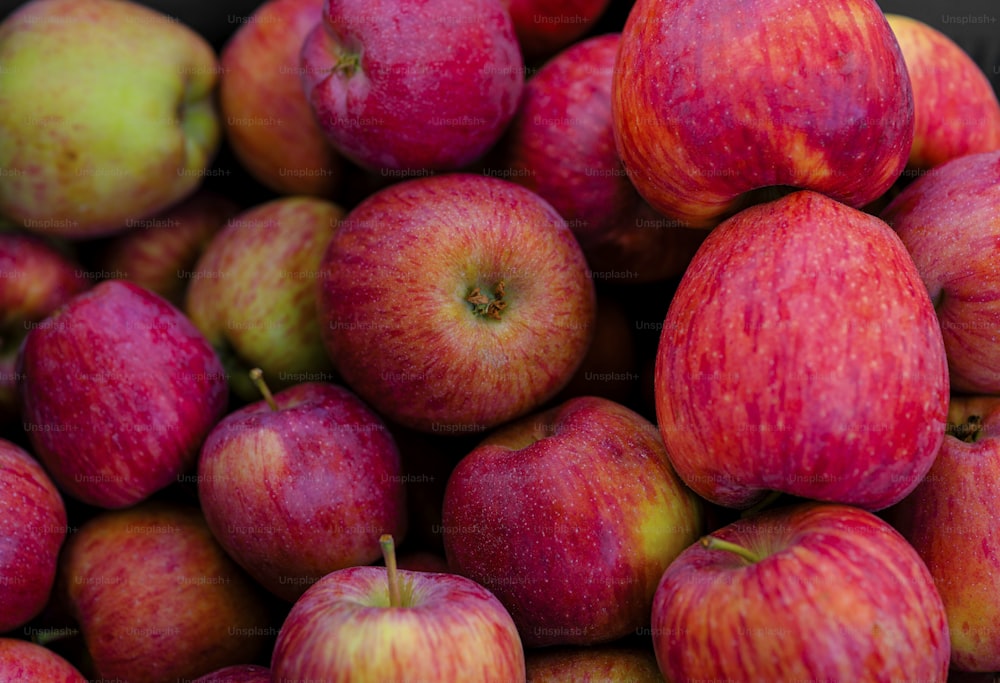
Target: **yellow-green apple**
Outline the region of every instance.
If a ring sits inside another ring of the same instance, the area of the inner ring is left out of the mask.
[[[20,413],[17,397],[16,359],[21,343],[30,328],[45,318],[73,296],[87,289],[91,283],[74,255],[47,238],[20,231],[0,231],[0,425],[15,422]]]
[[[701,502],[674,474],[656,426],[625,406],[597,397],[578,397],[548,410],[510,422],[489,434],[458,463],[447,483],[442,513],[445,555],[452,570],[489,588],[511,613],[525,646],[590,645],[615,641],[648,627],[653,595],[661,575],[672,560],[701,534]]]
[[[218,545],[196,506],[162,500],[148,500],[126,509],[100,511],[69,536],[59,563],[58,599],[64,601],[86,644],[88,667],[95,678],[143,683],[188,680],[230,665],[254,662],[265,654],[272,617],[263,592]]]
[[[554,396],[569,380],[584,357],[592,339],[596,309],[595,288],[581,248],[563,218],[538,195],[510,181],[471,173],[451,173],[401,181],[374,193],[350,211],[333,236],[322,261],[318,305],[323,337],[336,369],[350,387],[391,422],[430,433],[467,434],[485,430],[529,412]]]
[[[908,163],[910,169],[929,169],[957,157],[1000,149],[1000,102],[987,76],[979,64],[949,36],[918,19],[889,12],[886,16],[901,49],[911,82],[914,101],[914,137]]]
[[[145,218],[184,198],[202,184],[206,168],[217,151],[221,135],[214,95],[219,63],[210,43],[184,23],[130,0],[30,0],[7,17],[0,26],[0,158],[0,212],[29,230],[75,238],[92,237],[122,230],[127,220]]]
[[[299,681],[350,681],[360,683],[409,680],[448,683],[525,682],[525,659],[521,640],[509,613],[490,591],[471,580],[454,574],[418,572],[397,569],[390,538],[380,540],[386,547],[385,567],[357,566],[331,572],[314,584],[293,604],[280,628],[271,661],[272,680],[276,683]]]
[[[0,547],[0,633],[8,632],[27,623],[39,615],[48,603],[55,578],[58,555],[67,534],[67,512],[60,493],[46,472],[30,453],[9,440],[0,439],[0,519],[0,535],[4,539]]]
[[[66,659],[48,648],[23,639],[8,636],[0,638],[0,683],[23,683],[27,681],[33,681],[49,683],[88,683],[88,679]]]
[[[996,519],[994,501],[1000,490],[1000,397],[966,396],[953,397],[949,413],[949,431],[931,469],[909,496],[884,512],[884,516],[911,544],[926,564],[942,598],[950,629],[952,669],[971,672],[1000,672],[1000,607],[992,598],[1000,589],[1000,574],[997,567],[1000,550],[1000,522]]]
[[[89,256],[97,274],[107,274],[134,282],[160,295],[176,306],[182,306],[185,291],[191,280],[189,276],[202,252],[226,222],[240,211],[240,206],[233,199],[217,191],[200,189],[190,197],[151,217],[126,221],[126,230],[109,238],[90,240],[77,246],[79,251]]]
[[[944,683],[948,673],[949,633],[942,600],[923,561],[901,535],[878,516],[854,506],[829,503],[809,502],[781,507],[735,521],[686,549],[665,571],[656,591],[651,620],[654,652],[667,681],[721,680],[744,681],[926,681]]]
[[[909,252],[934,303],[947,354],[951,387],[954,391],[991,394],[1000,392],[1000,346],[997,342],[997,332],[1000,327],[1000,279],[995,263],[1000,253],[1000,154],[999,150],[955,158],[930,170],[907,186],[880,214],[899,236]]]
[[[610,644],[578,647],[541,648],[527,651],[525,659],[527,683],[665,683],[659,668],[653,650],[625,644]]]
[[[878,510],[900,501],[929,469],[943,440],[950,389],[944,344],[931,299],[907,250],[892,229],[878,218],[814,192],[800,191],[745,209],[712,230],[678,284],[664,320],[656,354],[654,389],[657,421],[676,472],[698,494],[719,505],[746,509],[775,492]]]
[[[484,155],[496,143],[515,111],[524,83],[523,60],[509,13],[501,0],[325,0],[322,19],[304,40],[300,59],[303,88],[320,126],[336,149],[362,167],[379,172],[461,169]]]
[[[511,16],[519,45],[526,61],[530,64],[546,59],[584,38],[596,25],[610,4],[610,0],[503,0]]]
[[[249,664],[245,665],[235,665],[227,666],[194,679],[191,683],[271,683],[270,669],[264,666]]]
[[[517,112],[492,159],[505,177],[534,191],[549,203],[564,217],[580,243],[594,271],[634,271],[633,282],[650,281],[680,275],[705,233],[700,230],[687,230],[657,214],[639,195],[623,167],[615,145],[611,107],[612,80],[620,34],[610,33],[583,40],[556,54],[527,80]]]
[[[333,365],[324,346],[315,304],[323,254],[344,213],[339,205],[318,197],[288,196],[274,199],[245,210],[233,218],[214,236],[197,261],[185,296],[184,311],[217,351],[227,369],[232,393],[247,402],[260,396],[249,377],[249,370],[259,366],[275,389],[288,387],[305,379],[332,380]]]
[[[737,210],[787,187],[817,191],[858,209],[882,195],[902,173],[908,159],[914,132],[913,95],[903,57],[889,25],[875,0],[754,0],[735,7],[722,0],[637,0],[623,28],[612,87],[612,109],[616,144],[630,179],[656,211],[694,226],[710,227]]]
[[[267,398],[229,413],[212,430],[205,441],[198,463],[198,496],[208,524],[224,549],[258,582],[278,597],[293,603],[313,583],[329,572],[351,566],[369,564],[380,558],[379,535],[386,533],[402,539],[407,525],[404,481],[397,444],[379,416],[347,389],[327,382],[304,382],[271,395],[262,377],[255,373]]]
[[[328,142],[315,117],[302,87],[300,53],[305,36],[321,21],[324,0],[266,0],[233,33],[220,51],[220,64],[223,70],[219,83],[219,106],[225,137],[236,158],[255,179],[282,195],[305,195],[331,198],[339,188],[344,165],[340,156]]]
[[[34,455],[41,461],[60,490],[79,501],[105,509],[131,506],[176,481],[178,476],[194,464],[203,440],[228,407],[227,381],[219,358],[196,327],[178,310],[161,297],[128,281],[106,280],[77,295],[31,329],[22,344],[17,363],[23,422]]]

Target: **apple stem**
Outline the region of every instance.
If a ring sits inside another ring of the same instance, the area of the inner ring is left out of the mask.
[[[400,578],[397,570],[396,559],[393,537],[389,534],[384,534],[379,539],[387,571],[387,575],[389,602],[389,607],[400,607],[402,603],[401,597]]]
[[[744,547],[737,544],[710,536],[705,536],[700,539],[700,544],[704,547],[711,550],[721,550],[735,554],[752,564],[759,562],[761,558],[755,553]]]
[[[259,368],[252,368],[249,373],[250,378],[256,386],[271,409],[273,411],[278,411],[279,408],[269,388],[263,378],[263,371]]]

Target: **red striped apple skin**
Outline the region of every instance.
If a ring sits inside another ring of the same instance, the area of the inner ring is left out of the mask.
[[[732,552],[693,544],[666,569],[659,585],[652,610],[653,645],[660,668],[667,680],[800,681],[851,681],[857,683],[888,683],[892,681],[945,682],[949,664],[949,631],[942,601],[925,564],[900,534],[873,514],[852,506],[812,502],[770,510],[757,517],[743,519],[712,533],[716,537],[754,551],[763,558],[752,564]]]
[[[700,495],[721,506],[747,508],[774,490],[810,499],[853,504],[873,511],[890,506],[909,494],[930,468],[943,439],[949,399],[948,370],[941,330],[929,295],[910,256],[896,234],[881,220],[816,193],[803,191],[745,210],[713,229],[687,269],[668,308],[657,352],[654,386],[657,420],[677,474]]]
[[[0,637],[0,683],[22,683],[26,681],[44,681],[48,683],[87,683],[87,678],[65,658],[50,649],[32,642],[12,637]]]

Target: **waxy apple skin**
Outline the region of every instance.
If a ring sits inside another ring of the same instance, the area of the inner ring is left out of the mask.
[[[271,683],[270,672],[269,668],[257,665],[231,665],[195,679],[190,683]]]
[[[342,220],[329,245],[321,265],[318,307],[326,349],[344,382],[387,419],[413,429],[440,434],[465,434],[483,431],[540,406],[568,382],[590,346],[596,314],[596,292],[582,250],[561,216],[546,202],[522,186],[496,178],[460,173],[402,181],[369,196]],[[467,301],[475,290],[494,303],[501,283],[506,306],[491,318]]]
[[[996,264],[1000,249],[1000,151],[958,157],[931,170],[910,184],[880,213],[880,217],[894,229],[909,252],[934,303],[948,358],[951,388],[957,392],[990,394],[1000,392],[1000,347],[995,338],[1000,325],[1000,279],[997,275]]]
[[[302,84],[317,121],[335,148],[358,165],[377,172],[407,170],[459,170],[482,156],[495,144],[513,115],[523,88],[524,65],[509,13],[500,0],[325,0],[323,20],[304,40],[301,53]]]
[[[41,461],[60,490],[84,503],[105,508],[121,508],[135,504],[171,484],[194,463],[203,440],[228,406],[227,382],[220,361],[206,340],[183,314],[159,296],[132,283],[108,279],[73,298],[27,333],[18,360],[19,387],[25,428],[35,456]]]
[[[610,0],[503,0],[510,13],[519,44],[527,62],[537,63],[574,44],[592,29],[610,5]]]
[[[693,259],[670,302],[657,349],[654,384],[657,421],[676,473],[695,491],[712,502],[729,507],[749,507],[773,490],[811,499],[853,504],[873,511],[890,506],[910,492],[929,469],[943,440],[949,395],[948,369],[942,337],[928,292],[901,240],[883,221],[816,193],[803,191],[742,211],[713,230]]]
[[[946,436],[933,466],[913,492],[897,505],[885,511],[884,516],[911,544],[927,566],[942,598],[949,624],[951,640],[951,666],[957,670],[971,672],[992,672],[1000,670],[1000,611],[994,598],[1000,591],[1000,561],[996,555],[1000,544],[1000,524],[996,519],[995,504],[1000,490],[1000,397],[963,396],[952,399],[949,422],[956,431]],[[974,427],[967,422],[972,415],[979,419]]]
[[[282,683],[306,680],[369,683],[408,680],[452,683],[523,682],[525,678],[524,651],[517,629],[501,603],[487,589],[463,577],[451,574],[398,571],[402,580],[413,585],[411,606],[389,607],[386,569],[381,567],[351,567],[327,575],[308,589],[291,609],[281,627],[271,661],[272,681]]]
[[[58,555],[67,534],[67,514],[61,495],[41,465],[24,449],[5,439],[0,440],[0,536],[4,541],[0,546],[0,633],[6,633],[27,623],[41,613],[49,599],[55,578]]]
[[[650,649],[613,644],[576,647],[533,649],[526,654],[526,683],[664,683],[664,679],[659,669],[654,652]]]
[[[10,637],[0,637],[0,683],[23,683],[27,681],[43,681],[47,683],[88,683],[88,679],[66,659],[49,649],[29,641]]]
[[[652,612],[653,644],[659,666],[667,680],[853,681],[862,682],[915,680],[944,683],[948,672],[949,632],[941,598],[924,563],[900,534],[873,514],[852,506],[811,502],[767,511],[759,516],[742,519],[712,533],[715,538],[742,546],[762,558],[754,564],[727,550],[691,545],[667,568],[658,586]]]
[[[659,212],[698,227],[711,227],[754,199],[746,193],[774,185],[817,191],[859,209],[883,194],[901,174],[908,159],[914,135],[914,100],[903,57],[884,15],[873,0],[761,0],[736,7],[723,0],[637,0],[623,28],[612,95],[616,142],[622,161],[638,191]]]
[[[402,541],[407,525],[404,479],[396,443],[379,416],[347,389],[331,384],[307,381],[274,394],[277,412],[262,400],[226,415],[206,438],[198,463],[198,493],[207,522],[223,548],[265,588],[291,603],[311,585],[329,572],[349,566],[369,564],[380,558],[379,536],[385,532]]]
[[[910,79],[915,105],[914,138],[908,164],[911,169],[928,169],[962,156],[1000,149],[1000,102],[987,76],[976,62],[950,37],[925,23],[910,17],[889,13],[886,17],[901,49]]]
[[[701,531],[701,503],[675,476],[655,425],[626,407],[601,398],[581,396],[537,415],[525,417],[493,432],[460,461],[447,482],[442,514],[446,558],[452,570],[489,588],[509,610],[527,648],[557,645],[587,645],[615,641],[648,626],[653,593],[664,569]]]

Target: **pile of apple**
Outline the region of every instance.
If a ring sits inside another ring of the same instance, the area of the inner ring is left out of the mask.
[[[1000,668],[1000,193],[1000,104],[982,69],[942,32],[862,0],[637,0],[615,32],[601,31],[610,0],[265,0],[218,51],[185,23],[128,0],[28,0],[0,26],[0,681],[244,682],[367,681],[989,681]],[[222,190],[231,174],[249,179],[250,198]]]

